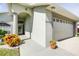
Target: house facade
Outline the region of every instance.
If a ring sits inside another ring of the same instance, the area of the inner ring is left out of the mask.
[[[46,4],[48,3],[44,4],[36,4],[32,5],[25,3],[27,4],[19,3],[15,3],[11,4],[7,4],[9,5],[9,9],[10,9],[9,13],[4,13],[0,14],[0,19],[3,19],[1,20],[0,21],[8,22],[7,23],[11,25],[12,26],[8,29],[10,29],[10,33],[15,34],[24,35],[24,38],[22,39],[30,38],[39,44],[44,47],[48,47],[49,45],[50,40],[54,39],[58,41],[61,40],[75,36],[77,32],[75,31],[77,30],[76,27],[76,23],[78,19],[78,17],[69,12],[63,8],[59,6],[58,5],[53,3],[54,4]]]

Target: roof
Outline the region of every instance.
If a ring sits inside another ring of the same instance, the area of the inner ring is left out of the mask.
[[[27,9],[27,7],[32,8],[36,8],[42,6],[40,7],[45,6],[46,8],[46,9],[52,12],[54,12],[63,16],[71,19],[77,21],[79,20],[79,17],[78,17],[72,13],[71,13],[67,10],[60,6],[55,3],[49,3],[51,4],[45,3],[40,3],[32,4],[22,3],[18,3],[21,5],[26,6]],[[56,8],[51,8],[54,7]]]
[[[4,22],[0,22],[0,26],[10,26],[10,25]]]
[[[79,20],[79,17],[78,17],[72,13],[62,7],[59,6],[59,5],[52,3],[54,4],[52,4],[46,8],[50,11],[53,12],[54,12],[66,17],[71,19],[74,20]],[[54,6],[56,8],[50,8]]]

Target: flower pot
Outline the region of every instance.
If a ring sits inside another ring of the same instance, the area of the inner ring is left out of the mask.
[[[57,40],[51,40],[50,42],[50,46],[52,49],[56,49],[57,48],[56,41]]]
[[[56,49],[57,47],[57,45],[55,44],[49,46],[53,49]]]

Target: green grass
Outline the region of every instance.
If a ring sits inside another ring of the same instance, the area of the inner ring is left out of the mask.
[[[19,56],[19,49],[4,49],[0,48],[0,56]]]
[[[4,45],[4,42],[0,42],[0,45]]]

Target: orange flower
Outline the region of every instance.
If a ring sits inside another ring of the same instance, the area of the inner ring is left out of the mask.
[[[7,35],[3,38],[4,42],[10,46],[14,46],[19,45],[21,40],[20,39],[18,35],[14,34],[10,34],[8,35]]]

